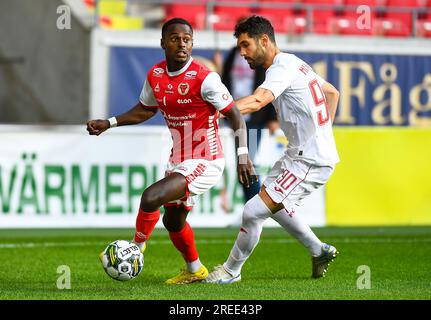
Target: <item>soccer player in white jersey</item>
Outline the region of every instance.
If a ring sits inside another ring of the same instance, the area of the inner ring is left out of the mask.
[[[99,135],[110,127],[142,123],[151,118],[160,109],[173,139],[173,145],[166,172],[166,177],[151,185],[143,192],[136,221],[136,231],[133,241],[140,246],[141,251],[145,250],[146,243],[160,216],[159,208],[163,205],[165,209],[163,221],[171,240],[186,262],[186,267],[176,276],[167,280],[167,284],[187,284],[205,279],[209,272],[201,262],[195,245],[192,227],[186,222],[186,218],[194,203],[194,198],[208,190],[218,182],[224,170],[224,157],[218,133],[217,119],[220,112],[228,119],[236,135],[235,141],[238,158],[237,169],[240,182],[247,186],[256,179],[253,168],[248,156],[246,125],[231,96],[217,73],[213,72],[193,59],[191,55],[193,44],[193,29],[185,19],[175,18],[166,22],[162,28],[161,46],[164,50],[166,59],[152,67],[148,73],[138,103],[127,112],[106,120],[92,120],[87,123],[87,129],[91,135]]]
[[[332,126],[338,102],[339,94],[337,90],[313,71],[309,65],[294,55],[281,52],[276,44],[273,27],[267,19],[259,16],[252,16],[237,25],[234,33],[241,54],[253,69],[262,65],[266,70],[265,82],[257,88],[252,95],[236,101],[241,113],[249,113],[259,110],[271,102],[276,109],[280,126],[288,140],[288,147],[284,154],[274,165],[263,185],[259,194],[245,204],[240,232],[226,262],[222,265],[218,266],[210,273],[204,282],[217,283],[231,283],[241,280],[241,268],[252,252],[259,240],[263,225],[266,219],[270,217],[277,222],[307,248],[312,258],[312,277],[317,278],[324,276],[330,263],[338,254],[335,247],[321,242],[309,227],[295,211],[295,207],[312,192],[325,184],[330,177],[339,159],[333,137]]]

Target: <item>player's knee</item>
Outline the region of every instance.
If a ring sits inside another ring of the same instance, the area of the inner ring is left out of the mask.
[[[147,189],[148,190],[145,190],[141,197],[141,209],[147,212],[151,212],[157,210],[161,205],[160,200],[160,196],[156,193],[152,191]]]
[[[252,198],[244,205],[244,209],[242,218],[243,224],[247,224],[254,221],[256,218],[255,211],[254,213],[253,206],[253,198]]]
[[[259,220],[264,220],[269,217],[269,210],[259,196],[260,195],[256,195],[251,199],[244,205],[244,209],[242,218],[243,224],[248,224],[253,223]]]

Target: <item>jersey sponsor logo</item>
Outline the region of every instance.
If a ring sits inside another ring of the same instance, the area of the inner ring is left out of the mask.
[[[192,103],[192,99],[178,99],[177,102],[179,104],[188,104]]]
[[[175,93],[171,90],[173,89],[173,85],[169,83],[167,87],[168,89],[169,90],[165,90],[165,93],[171,94]]]
[[[155,92],[159,92],[160,91],[160,87],[158,82],[154,89]]]
[[[191,80],[196,78],[197,72],[198,71],[189,71],[185,73],[184,80]]]
[[[157,77],[162,77],[162,76],[164,72],[163,68],[155,68],[153,71],[153,75]]]
[[[180,83],[178,86],[178,93],[181,95],[186,95],[189,91],[190,87],[188,83]]]

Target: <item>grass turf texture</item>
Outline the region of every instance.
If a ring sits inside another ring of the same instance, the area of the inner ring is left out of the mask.
[[[211,299],[262,300],[325,299],[431,299],[431,277],[428,269],[431,264],[431,227],[397,227],[371,228],[314,228],[316,234],[324,241],[336,246],[340,253],[339,257],[332,263],[325,279],[311,279],[311,260],[306,250],[282,229],[264,228],[260,242],[243,269],[241,282],[228,285],[220,285],[196,283],[191,285],[165,285],[164,281],[178,273],[184,262],[171,243],[166,230],[156,229],[148,243],[143,271],[136,279],[126,282],[113,281],[105,274],[97,257],[99,252],[110,242],[117,239],[131,239],[134,230],[113,229],[0,230],[0,300],[7,299],[141,299],[174,300],[179,299],[202,300]],[[195,229],[195,237],[201,260],[211,271],[214,265],[224,262],[236,237],[238,229]],[[62,274],[56,272],[60,265],[69,265],[71,272],[71,290],[57,290],[57,280]],[[369,266],[371,274],[371,289],[358,289],[357,283],[363,272],[358,273],[358,266]]]

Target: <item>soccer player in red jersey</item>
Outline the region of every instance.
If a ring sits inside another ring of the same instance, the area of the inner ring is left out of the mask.
[[[221,81],[220,76],[194,60],[191,55],[193,44],[193,29],[185,19],[175,18],[166,22],[162,28],[161,46],[165,53],[166,60],[154,65],[148,73],[138,103],[128,111],[120,115],[104,120],[91,120],[87,122],[87,129],[90,135],[99,135],[111,127],[142,123],[154,116],[159,109],[170,131],[173,141],[173,146],[167,168],[165,177],[147,188],[142,195],[136,222],[136,232],[133,240],[144,252],[147,241],[160,217],[160,208],[163,204],[165,211],[163,222],[175,247],[180,251],[186,263],[186,268],[178,275],[165,282],[172,284],[185,284],[203,280],[208,276],[208,270],[200,261],[194,241],[194,234],[186,218],[194,203],[194,198],[212,187],[219,181],[224,169],[224,157],[218,133],[217,119],[220,112],[226,117],[235,133],[235,141],[238,158],[237,167],[239,181],[247,186],[256,179],[253,168],[248,156],[246,125],[230,94]]]

